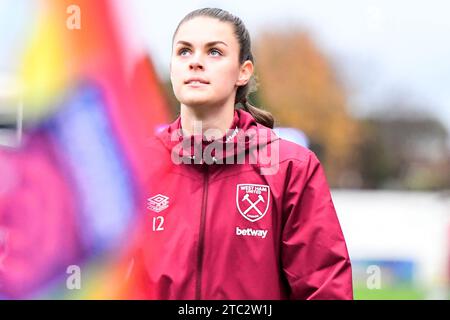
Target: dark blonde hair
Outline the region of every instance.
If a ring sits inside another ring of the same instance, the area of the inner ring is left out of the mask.
[[[222,9],[216,8],[201,8],[193,11],[189,13],[181,20],[176,29],[173,36],[172,43],[180,27],[184,23],[196,17],[211,17],[223,22],[227,22],[233,25],[236,37],[240,46],[239,59],[240,64],[243,64],[247,59],[254,63],[254,59],[251,50],[251,44],[250,35],[242,20],[238,17]],[[245,110],[251,114],[257,122],[272,129],[274,125],[274,118],[270,112],[260,109],[250,104],[248,97],[250,93],[256,91],[256,81],[253,75],[250,80],[246,85],[238,87],[236,94],[235,101],[235,105],[239,103],[243,106]]]

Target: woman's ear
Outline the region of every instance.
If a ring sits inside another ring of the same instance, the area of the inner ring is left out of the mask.
[[[243,86],[247,84],[251,77],[254,69],[253,64],[250,60],[246,60],[241,66],[240,68],[239,75],[238,79],[236,83],[237,86]]]

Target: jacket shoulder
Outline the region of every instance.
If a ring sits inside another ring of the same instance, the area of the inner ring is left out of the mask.
[[[304,162],[315,161],[319,162],[314,152],[307,148],[296,143],[280,138],[278,141],[279,147],[278,145],[279,151],[279,162],[291,161],[296,162]]]
[[[161,136],[157,134],[150,136],[147,141],[147,146],[150,148],[159,148],[163,147],[163,143],[161,139]]]
[[[262,174],[266,175],[277,174],[281,171],[289,175],[296,173],[300,173],[311,168],[315,168],[321,164],[314,152],[298,144],[280,138],[275,141],[272,141],[268,146],[269,150],[266,151],[266,155],[262,156],[258,166],[260,167]]]
[[[160,137],[156,136],[150,136],[146,141],[145,152],[147,159],[147,167],[153,167],[157,168],[166,163],[170,160],[170,154],[164,145]]]

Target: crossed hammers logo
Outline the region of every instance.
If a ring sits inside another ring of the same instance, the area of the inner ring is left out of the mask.
[[[247,201],[250,203],[250,207],[246,209],[243,213],[244,215],[252,209],[255,209],[261,217],[263,215],[259,209],[255,206],[260,202],[265,202],[263,197],[262,195],[258,195],[258,199],[254,202],[253,202],[249,199],[249,195],[247,192],[242,199],[242,201],[246,200]]]

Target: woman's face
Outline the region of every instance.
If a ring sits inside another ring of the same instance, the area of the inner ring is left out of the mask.
[[[180,103],[189,106],[220,106],[229,103],[234,103],[237,86],[246,84],[253,70],[250,61],[245,62],[246,67],[242,67],[239,63],[239,44],[234,33],[233,26],[229,23],[220,21],[216,19],[207,17],[197,17],[182,24],[174,38],[170,70],[172,86],[176,97]]]

